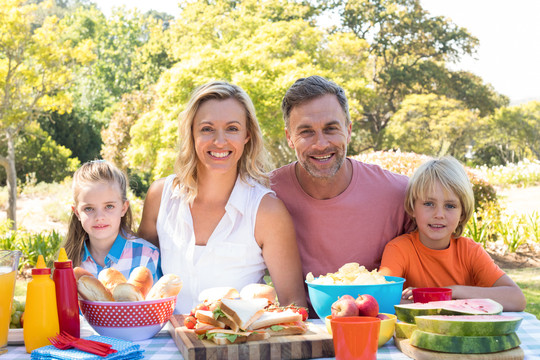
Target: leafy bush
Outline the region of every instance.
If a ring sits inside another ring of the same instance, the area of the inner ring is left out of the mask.
[[[54,260],[54,256],[58,253],[61,244],[63,240],[63,236],[56,231],[36,233],[30,233],[23,229],[13,231],[9,229],[11,224],[9,220],[0,222],[0,245],[2,249],[17,250],[22,251],[22,257],[19,263],[19,268],[26,267],[34,267],[37,262],[38,255],[43,255],[48,267],[51,267]]]
[[[381,151],[361,154],[351,157],[357,160],[368,163],[376,164],[395,173],[402,174],[410,177],[420,165],[431,158],[430,156],[408,152],[406,153],[399,151]],[[465,166],[465,169],[473,186],[473,190],[475,197],[475,207],[476,211],[485,207],[489,204],[497,204],[497,198],[496,189],[485,179],[480,171]]]
[[[57,144],[54,140],[38,127],[34,125],[29,131],[19,138],[16,148],[16,168],[18,180],[23,184],[30,178],[38,182],[51,182],[60,181],[71,174],[76,170],[80,163],[78,159],[71,158],[71,151],[63,146]],[[4,168],[0,166],[0,183],[6,183],[6,174]],[[5,146],[0,143],[0,151]],[[32,176],[27,176],[32,173]]]

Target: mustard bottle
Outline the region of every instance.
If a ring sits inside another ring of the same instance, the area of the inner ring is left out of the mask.
[[[32,280],[27,284],[26,305],[24,319],[23,334],[26,350],[29,354],[33,350],[50,344],[48,337],[56,336],[59,332],[59,324],[56,300],[55,285],[50,276],[51,270],[46,267],[43,256],[39,255],[36,266],[32,271]]]

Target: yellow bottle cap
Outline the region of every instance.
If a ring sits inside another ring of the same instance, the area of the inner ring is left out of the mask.
[[[46,265],[44,260],[43,255],[38,255],[38,259],[35,268],[37,269],[42,268],[46,268]]]
[[[46,264],[42,255],[38,255],[38,259],[36,265],[34,269],[32,269],[32,275],[48,275],[52,274],[50,269],[46,267]]]
[[[65,262],[69,260],[67,256],[67,254],[64,248],[62,247],[60,250],[57,262]]]

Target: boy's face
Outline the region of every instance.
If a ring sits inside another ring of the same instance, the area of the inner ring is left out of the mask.
[[[443,188],[440,183],[436,182],[432,188],[426,192],[425,197],[418,198],[414,203],[414,207],[413,216],[417,224],[418,229],[421,242],[429,248],[438,250],[448,248],[452,234],[456,229],[461,218],[462,209],[460,201],[456,194]]]

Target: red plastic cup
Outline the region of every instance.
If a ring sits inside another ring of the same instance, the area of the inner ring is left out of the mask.
[[[437,288],[434,287],[430,288],[416,288],[412,290],[413,298],[413,302],[425,303],[433,301],[443,301],[452,299],[452,290],[448,288]]]
[[[331,324],[336,360],[353,360],[357,359],[368,360],[375,360],[378,347],[378,341],[381,319],[373,317],[340,317],[331,319]]]

